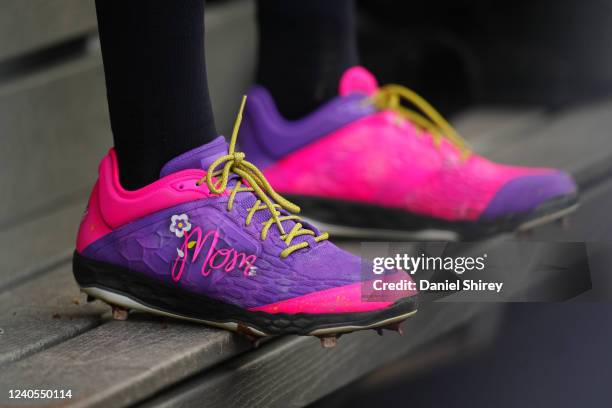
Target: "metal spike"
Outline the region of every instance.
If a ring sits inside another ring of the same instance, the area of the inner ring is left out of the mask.
[[[112,309],[113,318],[116,320],[124,321],[128,319],[129,310],[119,306],[113,305],[111,305]]]
[[[247,333],[241,332],[239,332],[243,337],[250,341],[253,347],[254,348],[258,348],[260,345],[262,338],[257,336],[252,335]]]
[[[324,348],[333,348],[337,346],[338,339],[338,335],[330,335],[326,336],[320,336],[321,346]]]
[[[401,335],[403,335],[403,330],[401,326],[403,322],[404,321],[402,321],[398,322],[392,323],[384,327],[384,329],[398,332]]]
[[[258,348],[261,342],[262,338],[254,333],[249,327],[242,324],[238,324],[237,327],[236,332],[244,337],[249,340],[254,348]]]
[[[569,217],[570,216],[566,216],[560,219],[559,220],[559,224],[562,229],[567,230],[571,227],[571,221]]]

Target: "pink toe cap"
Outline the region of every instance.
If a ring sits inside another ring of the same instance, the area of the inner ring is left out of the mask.
[[[380,279],[367,281],[315,292],[289,299],[249,309],[251,311],[261,311],[272,314],[279,313],[298,314],[296,313],[317,314],[369,312],[385,309],[400,299],[416,295],[416,289],[406,287],[406,282],[411,281],[410,277],[403,272],[390,275],[386,275]],[[380,290],[383,286],[383,282],[387,284],[392,283],[402,285],[390,290],[386,285],[384,290]]]

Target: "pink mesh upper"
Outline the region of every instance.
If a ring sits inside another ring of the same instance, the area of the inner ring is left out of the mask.
[[[480,216],[497,191],[508,181],[518,176],[549,173],[555,170],[542,168],[527,168],[496,164],[473,153],[467,160],[462,160],[456,148],[444,139],[439,146],[435,146],[433,138],[391,111],[381,111],[356,121],[288,155],[265,170],[265,175],[278,192],[316,196],[348,200],[402,209],[421,214],[451,220],[475,220]]]

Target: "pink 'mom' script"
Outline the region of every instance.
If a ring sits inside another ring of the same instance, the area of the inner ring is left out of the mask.
[[[189,243],[195,235],[195,243],[191,257],[191,263],[195,262],[202,251],[205,244],[209,243],[201,271],[203,276],[207,276],[214,270],[222,269],[229,273],[238,267],[243,268],[243,274],[248,277],[249,271],[257,259],[256,255],[247,255],[232,248],[225,248],[217,249],[216,246],[218,241],[219,235],[217,230],[213,230],[203,233],[200,227],[196,227],[191,231],[185,234],[181,249],[183,256],[177,255],[172,267],[172,277],[173,281],[177,282],[181,279],[187,259],[189,258]]]

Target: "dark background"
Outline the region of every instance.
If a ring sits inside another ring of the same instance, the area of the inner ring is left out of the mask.
[[[456,111],[470,104],[499,103],[533,104],[544,105],[552,109],[577,104],[608,95],[612,89],[612,58],[609,41],[612,36],[612,3],[604,0],[579,1],[525,0],[493,2],[480,0],[380,1],[360,0],[360,24],[362,57],[365,65],[374,69],[382,83],[395,82],[405,84],[426,95],[445,111]]]

